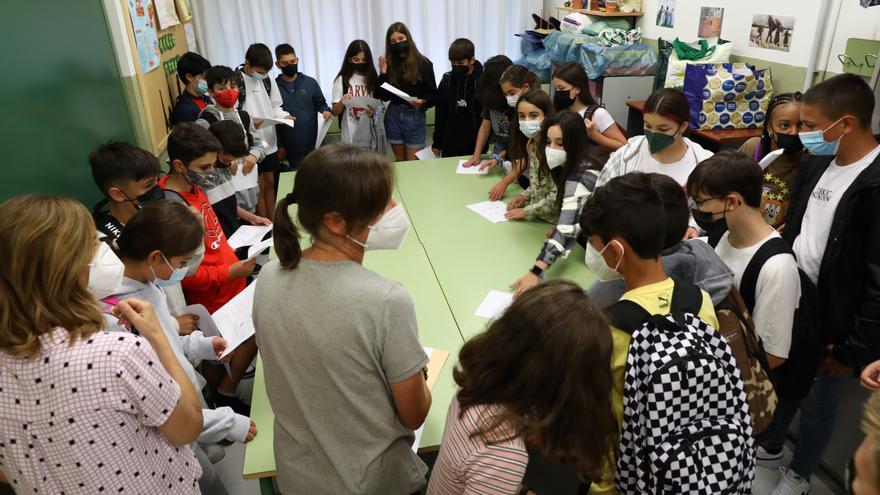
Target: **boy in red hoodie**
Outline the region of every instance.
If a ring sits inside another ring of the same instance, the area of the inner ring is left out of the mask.
[[[218,153],[223,150],[220,142],[206,129],[194,123],[181,123],[174,127],[168,139],[167,149],[171,169],[168,175],[159,181],[160,187],[177,192],[202,215],[204,226],[205,256],[195,274],[183,279],[181,283],[188,304],[202,304],[212,314],[245,288],[247,278],[254,270],[255,260],[239,261],[228,243],[216,214],[203,189],[211,188],[223,179],[214,169]],[[230,364],[230,374],[224,374],[217,388],[214,400],[216,406],[231,406],[238,414],[249,415],[249,406],[234,396],[239,381],[256,354],[255,338],[250,338],[233,352]]]

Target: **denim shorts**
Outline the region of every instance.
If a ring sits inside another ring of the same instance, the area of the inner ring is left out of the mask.
[[[421,149],[425,147],[426,141],[426,115],[424,111],[392,102],[389,106],[384,118],[384,122],[386,137],[389,143],[394,144],[405,144],[407,148],[416,148]]]

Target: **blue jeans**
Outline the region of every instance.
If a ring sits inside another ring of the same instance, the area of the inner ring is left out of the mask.
[[[386,137],[389,143],[394,144],[405,144],[407,148],[421,149],[425,147],[426,141],[426,115],[424,111],[396,103],[391,103],[388,108],[384,120]]]
[[[799,402],[786,401],[782,399],[778,402],[773,421],[768,429],[758,437],[758,443],[766,449],[776,450],[783,446],[790,425],[797,411],[801,410],[800,425],[793,458],[789,468],[802,478],[809,479],[818,466],[825,449],[831,438],[836,417],[841,390],[846,382],[852,378],[848,375],[832,376],[820,373],[815,380],[809,396]]]

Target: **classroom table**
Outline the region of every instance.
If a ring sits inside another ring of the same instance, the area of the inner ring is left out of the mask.
[[[764,128],[758,128],[735,129],[729,130],[690,130],[690,135],[694,140],[707,145],[708,149],[716,152],[720,149],[725,148],[737,148],[744,142],[753,137],[761,137]],[[631,137],[642,134],[643,119],[645,100],[628,100],[626,103],[629,110],[627,134]]]
[[[502,178],[500,168],[485,176],[457,175],[455,171],[459,158],[442,159],[396,163],[397,183],[395,197],[404,205],[413,227],[400,249],[395,251],[368,251],[363,264],[386,278],[400,282],[412,296],[418,321],[421,342],[426,346],[449,351],[450,355],[432,392],[432,406],[425,423],[420,452],[436,450],[441,441],[449,403],[455,391],[452,373],[463,340],[485,329],[488,320],[473,314],[489,290],[508,291],[508,285],[526,273],[534,263],[550,225],[542,222],[507,222],[494,224],[468,209],[466,205],[486,200],[489,188]],[[246,447],[243,475],[245,479],[260,479],[262,494],[274,494],[271,479],[275,474],[273,443],[273,414],[267,398],[262,367],[258,357],[250,415],[260,432]],[[567,260],[559,259],[547,273],[547,278],[569,278],[585,288],[594,277],[583,262],[584,250],[577,244]],[[280,174],[279,197],[292,190],[294,173]],[[505,199],[510,200],[522,191],[515,183],[510,186]]]

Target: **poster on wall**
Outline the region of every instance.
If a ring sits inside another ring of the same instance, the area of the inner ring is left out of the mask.
[[[177,8],[179,17],[182,22],[187,22],[192,20],[192,11],[189,0],[176,0]]]
[[[153,4],[148,0],[128,0],[129,9],[132,26],[133,31],[142,73],[145,74],[159,67],[160,63],[160,49],[154,19]]]
[[[764,14],[754,14],[750,33],[749,46],[754,47],[778,50],[788,52],[791,46],[792,37],[795,21],[795,17]]]
[[[188,47],[188,51],[198,53],[193,25],[191,22],[184,24],[184,28]]]
[[[657,14],[656,22],[656,26],[660,27],[673,28],[675,22],[676,0],[660,0],[659,5],[660,9]]]
[[[158,18],[160,30],[163,30],[176,25],[180,23],[175,7],[174,0],[153,0]]]
[[[701,11],[698,34],[698,38],[720,38],[724,11],[724,8],[714,7],[702,7]]]

